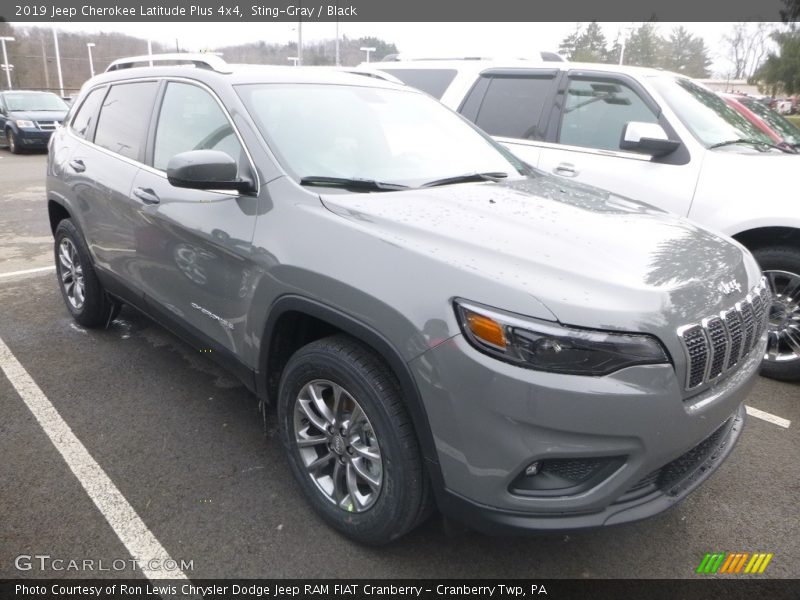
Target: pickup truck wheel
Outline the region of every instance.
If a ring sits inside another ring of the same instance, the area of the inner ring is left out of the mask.
[[[56,269],[59,286],[67,308],[76,322],[87,327],[103,327],[111,320],[118,310],[118,306],[109,299],[97,277],[92,264],[88,249],[82,236],[70,219],[61,220],[56,228],[54,249]]]
[[[761,371],[764,376],[785,381],[800,381],[800,250],[789,247],[773,247],[754,251],[754,255],[759,263],[768,282],[773,298],[773,302],[769,310],[768,339],[767,350]]]
[[[8,129],[6,133],[6,137],[9,151],[14,154],[20,154],[22,151],[17,140],[17,138],[12,129]]]
[[[403,404],[398,384],[391,372],[370,349],[347,336],[336,335],[307,344],[291,357],[282,374],[277,408],[281,439],[287,453],[292,472],[310,503],[327,523],[348,537],[363,543],[376,544],[386,543],[403,535],[429,514],[431,501],[421,455],[412,424]]]

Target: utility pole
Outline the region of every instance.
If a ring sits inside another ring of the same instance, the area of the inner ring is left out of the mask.
[[[341,66],[340,59],[340,49],[339,26],[339,20],[337,15],[336,22],[335,48],[335,63],[336,67]]]
[[[6,42],[11,42],[15,41],[15,37],[5,36],[0,37],[0,44],[2,44],[3,60],[3,68],[5,68],[8,87],[10,91],[12,88],[11,78],[10,76],[11,66],[8,60],[6,45]]]
[[[92,42],[87,42],[87,47],[89,60],[90,72],[90,77],[94,77],[95,73],[94,69],[92,52],[92,48],[96,46],[96,44]]]
[[[369,65],[370,61],[370,56],[371,52],[373,52],[377,49],[374,47],[361,47],[360,50],[366,52],[366,61]]]
[[[60,56],[57,34],[55,27],[54,26],[53,33],[57,70],[59,79],[60,95],[62,98],[64,95],[64,86],[63,79]]]
[[[46,52],[45,40],[43,36],[42,38],[40,38],[42,53],[43,67],[45,78],[46,89],[50,90],[50,85],[49,70]]]

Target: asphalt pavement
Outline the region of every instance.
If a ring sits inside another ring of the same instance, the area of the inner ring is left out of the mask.
[[[306,504],[284,461],[272,419],[265,433],[254,397],[211,362],[147,318],[126,307],[106,331],[85,330],[72,321],[63,304],[52,269],[52,244],[44,196],[45,154],[14,156],[0,149],[0,337],[82,445],[173,559],[192,563],[183,570],[191,578],[240,577],[463,577],[478,578],[639,577],[678,578],[697,577],[694,572],[706,552],[767,552],[775,554],[763,577],[800,578],[800,385],[760,379],[746,404],[790,421],[788,428],[751,417],[733,454],[706,484],[673,509],[643,522],[592,531],[507,538],[449,531],[437,516],[398,542],[377,549],[349,542],[323,524]],[[128,551],[10,381],[0,373],[0,577],[142,577],[136,567],[95,572],[43,569],[35,561],[29,570],[19,570],[19,555],[105,562],[130,560]]]

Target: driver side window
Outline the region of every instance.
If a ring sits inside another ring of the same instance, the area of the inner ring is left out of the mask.
[[[240,163],[242,148],[228,120],[219,105],[209,93],[195,85],[175,82],[170,82],[167,87],[161,107],[158,122],[155,141],[153,164],[154,168],[165,171],[169,161],[174,155],[192,150],[209,149],[224,152]]]
[[[619,151],[622,134],[625,124],[632,121],[652,123],[658,123],[657,117],[637,94],[629,87],[622,83],[599,80],[571,79],[567,92],[558,142],[564,144],[606,150]]]

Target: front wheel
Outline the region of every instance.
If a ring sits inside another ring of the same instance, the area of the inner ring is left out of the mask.
[[[14,154],[20,154],[22,150],[21,149],[15,133],[9,129],[6,133],[7,142],[9,151]]]
[[[764,273],[773,296],[773,301],[769,311],[768,336],[768,345],[761,371],[763,375],[774,379],[786,381],[800,381],[800,250],[792,247],[772,247],[753,251],[753,253]]]
[[[328,524],[354,540],[372,544],[386,543],[403,535],[430,513],[429,483],[424,473],[422,458],[411,421],[403,404],[398,385],[392,373],[369,348],[344,335],[337,335],[310,343],[296,352],[288,362],[282,374],[278,402],[279,429],[293,474],[312,506]]]

